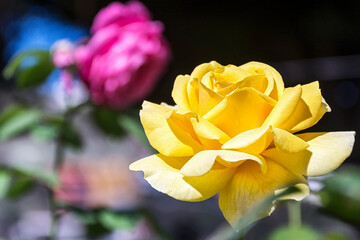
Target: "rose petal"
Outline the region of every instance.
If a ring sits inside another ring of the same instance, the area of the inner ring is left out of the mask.
[[[190,79],[190,76],[188,75],[180,75],[175,79],[174,86],[172,92],[172,96],[175,102],[179,107],[184,109],[191,110],[187,93],[187,86]]]
[[[239,166],[237,171],[229,183],[220,191],[219,198],[219,205],[222,212],[229,223],[233,225],[250,209],[267,197],[272,195],[277,191],[289,185],[300,183],[306,184],[306,180],[300,175],[294,174],[288,171],[280,165],[273,161],[267,159],[268,171],[264,175],[260,170],[257,164],[251,161],[249,161]],[[262,213],[254,219],[251,220],[255,221],[259,218],[267,216],[272,212],[273,208],[269,207],[268,209],[264,209]],[[297,198],[295,199],[304,198],[308,193],[304,192],[300,198],[298,193],[292,197]],[[288,196],[290,199],[292,196]]]
[[[220,149],[222,144],[230,140],[230,137],[225,133],[212,124],[206,120],[202,118],[192,118],[191,121],[192,124],[195,132],[198,138],[202,144],[206,149]]]
[[[310,176],[319,176],[327,174],[331,172],[337,168],[342,164],[345,159],[349,157],[352,151],[355,139],[355,132],[351,131],[349,132],[339,132],[317,133],[307,133],[296,135],[300,138],[306,141],[310,146],[308,149],[312,154],[307,167],[305,175]]]
[[[298,104],[294,112],[290,118],[286,122],[282,124],[281,128],[287,130],[291,132],[296,132],[310,127],[317,123],[326,111],[323,111],[329,109],[325,106],[327,105],[325,101],[324,102],[319,88],[319,84],[317,81],[301,86],[302,90],[301,99]]]
[[[330,132],[326,133],[308,133],[295,135],[307,142],[310,146],[305,150],[297,153],[291,154],[283,152],[278,149],[274,148],[265,151],[260,155],[271,159],[279,163],[286,168],[294,173],[301,174],[308,176],[319,176],[327,174],[339,167],[344,160],[350,155],[353,147],[355,132]]]
[[[273,128],[272,131],[274,138],[274,142],[276,147],[281,151],[288,153],[296,153],[304,150],[309,147],[309,146],[310,145],[300,138],[284,130],[277,128]]]
[[[253,74],[265,74],[268,81],[268,85],[265,94],[275,99],[276,100],[280,99],[280,97],[283,93],[284,89],[284,83],[280,74],[272,67],[266,64],[258,62],[253,61],[242,65],[239,67]]]
[[[207,150],[198,153],[194,156],[181,168],[180,172],[187,176],[201,176],[209,172],[213,167],[216,161],[229,168],[238,166],[244,163],[245,161],[250,160],[257,162],[260,166],[261,170],[265,173],[267,170],[266,161],[259,155],[254,155],[246,153],[236,151],[224,150]]]
[[[203,117],[215,125],[231,137],[235,136],[242,132],[262,126],[264,121],[271,111],[275,101],[262,93],[252,88],[242,88],[232,93],[206,114]]]
[[[222,68],[223,66],[215,61],[211,61],[210,63],[205,63],[200,65],[195,68],[191,74],[191,77],[195,78],[199,80],[201,80],[204,75],[208,72],[213,71],[219,68]]]
[[[232,149],[240,151],[255,154],[259,154],[265,150],[269,145],[272,142],[273,138],[271,132],[271,127],[269,126],[265,126],[258,128],[249,130],[239,134],[227,142],[222,146],[222,149]]]
[[[184,129],[179,129],[176,124],[174,119],[168,120],[174,111],[175,110],[165,106],[163,106],[144,101],[143,106],[143,110],[140,111],[140,116],[143,127],[151,145],[157,150],[161,153],[167,156],[191,156],[202,149],[199,143],[194,140],[191,135],[188,135]],[[169,121],[173,125],[171,126],[169,125]]]
[[[301,99],[302,89],[300,85],[295,86],[297,87],[290,88],[286,88],[276,105],[268,116],[266,120],[264,121],[263,126],[267,125],[271,125],[274,127],[282,128],[282,125],[293,115],[300,100]]]
[[[153,155],[135,162],[130,165],[130,170],[139,171],[144,171],[144,177],[153,188],[176,199],[184,201],[200,201],[208,199],[217,193],[228,181],[232,176],[236,169],[228,168],[218,169],[209,171],[208,173],[200,177],[186,177],[179,172],[178,167],[182,165],[187,158],[169,158],[159,154],[157,155]]]

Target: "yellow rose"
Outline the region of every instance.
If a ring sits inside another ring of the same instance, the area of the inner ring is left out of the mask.
[[[213,60],[212,62],[198,65],[190,75],[181,75],[176,78],[172,95],[177,106],[144,102],[140,115],[145,132],[151,144],[160,153],[142,159],[132,164],[129,169],[144,172],[144,177],[152,187],[176,199],[186,201],[202,201],[219,193],[219,206],[226,219],[233,224],[249,209],[260,201],[291,184],[296,184],[304,191],[286,197],[288,199],[301,200],[309,194],[309,190],[306,176],[318,176],[326,174],[337,168],[350,154],[353,148],[355,132],[330,132],[293,134],[299,131],[314,126],[330,108],[322,97],[318,81],[285,89],[281,75],[271,66],[257,62],[251,62],[238,67],[233,65],[223,66]],[[269,215],[272,209],[268,209],[263,215]]]

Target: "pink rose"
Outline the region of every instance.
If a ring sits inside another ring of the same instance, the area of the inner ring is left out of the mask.
[[[75,52],[76,64],[80,74],[81,79],[85,82],[89,90],[93,102],[99,105],[105,105],[114,108],[125,108],[132,104],[141,100],[150,93],[165,67],[170,57],[170,52],[168,44],[162,34],[163,30],[163,25],[159,22],[150,20],[150,14],[144,5],[139,2],[134,1],[126,4],[115,2],[100,11],[94,20],[92,27],[92,36],[86,45],[82,45],[77,48]]]

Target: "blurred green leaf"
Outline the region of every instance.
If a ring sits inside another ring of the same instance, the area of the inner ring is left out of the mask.
[[[118,120],[119,125],[127,132],[133,136],[143,144],[151,148],[150,144],[147,138],[141,123],[138,115],[134,116],[128,114],[122,113],[124,114],[119,115]]]
[[[58,135],[59,130],[57,127],[48,125],[38,125],[33,128],[31,132],[32,137],[35,139],[43,141],[47,141],[55,139]]]
[[[110,229],[108,230],[121,229],[130,229],[134,228],[134,227],[137,222],[137,218],[128,214],[118,214],[114,212],[108,210],[104,210],[99,213],[98,218],[99,216],[99,221],[104,227]]]
[[[327,233],[323,238],[325,240],[350,240],[350,238],[344,234],[340,232],[329,232],[331,233]]]
[[[7,79],[15,78],[16,84],[20,89],[24,89],[37,86],[45,81],[48,76],[52,71],[54,67],[50,55],[48,51],[40,50],[27,50],[29,51],[24,51],[14,56],[8,63],[4,69],[3,74],[6,80]]]
[[[30,167],[19,167],[11,166],[12,169],[15,173],[23,175],[29,177],[38,181],[44,183],[49,186],[52,187],[56,186],[58,183],[58,179],[57,175],[53,172],[40,168]]]
[[[10,187],[11,181],[11,177],[10,172],[5,169],[0,169],[0,200],[3,199],[6,195]]]
[[[281,227],[273,232],[270,237],[269,240],[306,240],[317,240],[321,239],[319,235],[316,231],[311,228],[306,226],[299,227],[295,227],[283,226],[285,227]]]
[[[0,114],[0,126],[2,125],[17,114],[22,111],[24,111],[25,107],[19,105],[13,104],[15,105],[10,105],[5,108]]]
[[[37,129],[38,132],[34,132],[34,136],[37,137],[48,137],[61,138],[62,143],[67,146],[71,147],[75,149],[81,149],[83,145],[83,142],[80,134],[77,129],[73,126],[71,122],[66,119],[62,117],[56,116],[51,116],[53,117],[48,117],[43,125],[42,124],[43,129]],[[42,133],[42,136],[38,136],[41,135]]]
[[[349,223],[354,224],[358,226],[360,225],[360,168],[358,167],[352,166],[347,168],[343,168],[341,171],[337,171],[335,174],[328,178],[324,182],[324,188],[321,190],[320,195],[321,201],[323,206],[322,210],[328,213]]]
[[[117,121],[117,120],[119,113],[115,111],[104,108],[102,107],[96,106],[93,108],[92,115],[93,121],[98,128],[106,134],[112,136],[119,136],[123,135],[124,132]]]
[[[35,184],[34,180],[27,176],[16,174],[15,176],[13,175],[11,187],[8,192],[7,197],[11,199],[12,200],[14,200],[22,196],[30,191],[35,185]]]
[[[11,106],[3,111],[0,116],[0,141],[6,140],[18,134],[20,134],[30,129],[39,122],[40,118],[41,118],[42,114],[39,110],[22,108],[17,106]]]

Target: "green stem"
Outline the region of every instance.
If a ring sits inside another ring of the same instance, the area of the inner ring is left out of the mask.
[[[289,222],[289,226],[293,228],[300,228],[301,226],[301,206],[299,201],[289,201],[288,204],[288,210]]]

